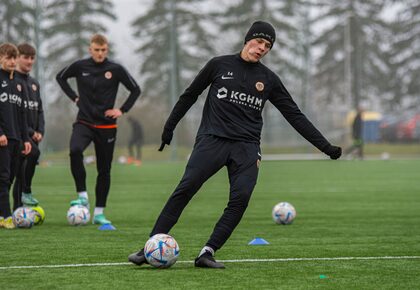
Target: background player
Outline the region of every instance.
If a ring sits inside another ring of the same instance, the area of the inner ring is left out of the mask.
[[[27,98],[24,85],[16,80],[14,74],[18,52],[16,46],[10,43],[5,43],[0,46],[0,93],[1,97],[0,102],[0,227],[11,229],[15,228],[12,220],[9,197],[9,190],[15,176],[19,160],[20,149],[23,149],[21,152],[26,155],[30,153],[31,147],[27,131],[27,125],[24,104]],[[21,146],[23,141],[23,148]]]
[[[97,163],[96,198],[96,205],[94,212],[93,224],[108,224],[112,223],[105,218],[104,211],[110,186],[110,175],[117,130],[116,119],[120,117],[133,106],[141,91],[136,82],[123,66],[108,59],[108,40],[102,34],[94,34],[91,39],[89,49],[91,57],[79,60],[61,70],[56,77],[58,83],[69,98],[76,103],[79,109],[76,121],[73,125],[73,129],[70,142],[70,151],[71,171],[75,181],[78,199],[72,201],[71,205],[89,205],[86,184],[86,172],[83,162],[83,152],[92,141],[94,144]],[[130,91],[130,95],[120,108],[114,108],[118,88],[121,83]],[[77,83],[78,93],[73,90],[67,80],[74,77]]]
[[[135,119],[134,117],[130,116],[128,119],[131,129],[131,135],[128,144],[129,160],[134,163],[138,165],[141,165],[142,153],[142,148],[144,141],[144,135],[142,126],[139,120]]]
[[[14,210],[24,204],[30,206],[37,206],[38,200],[33,197],[31,184],[40,155],[39,143],[43,140],[45,123],[42,101],[40,94],[40,86],[37,80],[29,75],[36,60],[36,49],[29,44],[24,43],[17,46],[19,54],[17,58],[16,76],[20,79],[25,86],[28,94],[28,100],[26,108],[26,116],[28,129],[29,139],[32,148],[30,154],[21,156],[21,168],[17,174],[13,189],[14,204],[13,207]]]

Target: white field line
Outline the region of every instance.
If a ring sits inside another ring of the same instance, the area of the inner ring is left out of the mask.
[[[379,256],[375,257],[341,257],[319,258],[289,258],[267,259],[248,259],[226,260],[218,260],[216,261],[227,263],[249,263],[272,262],[284,262],[307,261],[338,261],[361,260],[399,260],[416,259],[420,259],[420,256]],[[49,265],[42,265],[20,266],[4,266],[0,267],[0,270],[19,269],[29,269],[52,268],[63,268],[86,267],[99,267],[116,266],[120,266],[133,265],[132,263],[126,262],[122,262],[118,263],[97,263],[75,264]],[[193,263],[193,261],[177,261],[177,263]]]

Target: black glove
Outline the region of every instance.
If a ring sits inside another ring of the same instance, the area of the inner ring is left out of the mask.
[[[338,159],[342,155],[342,151],[341,147],[330,145],[328,145],[323,151],[326,155],[330,156],[330,158],[334,160]]]
[[[173,137],[173,130],[171,130],[164,128],[164,130],[161,137],[162,141],[160,148],[159,147],[158,151],[162,151],[163,150],[165,145],[169,145]]]

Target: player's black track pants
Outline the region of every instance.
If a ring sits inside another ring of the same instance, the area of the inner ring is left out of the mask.
[[[102,129],[94,128],[84,124],[78,123],[73,124],[73,130],[70,142],[70,151],[71,171],[75,181],[77,192],[86,191],[86,172],[83,160],[83,153],[90,143],[93,142],[96,156],[97,175],[95,192],[96,196],[96,207],[105,207],[110,187],[110,183],[111,179],[110,175],[117,129],[116,128],[108,129]]]
[[[168,233],[178,220],[184,208],[202,185],[206,181],[223,167],[226,166],[228,171],[230,186],[230,190],[229,201],[221,217],[215,226],[207,245],[210,246],[216,250],[222,247],[240,221],[246,209],[257,180],[260,157],[260,149],[258,144],[231,140],[210,135],[205,135],[197,138],[197,140],[181,181],[167,202],[156,222],[150,236],[159,233]]]
[[[19,156],[20,142],[16,140],[10,140],[9,138],[7,146],[0,146],[0,216],[5,218],[11,216],[9,193],[10,187],[12,183],[15,176],[18,164]]]
[[[13,210],[17,209],[18,207],[22,206],[21,198],[22,196],[22,192],[27,193],[32,193],[31,185],[37,163],[40,156],[40,151],[37,143],[32,140],[30,140],[32,147],[31,152],[26,156],[20,155],[19,167],[17,170],[16,178],[13,187],[13,197],[14,201],[13,206]]]

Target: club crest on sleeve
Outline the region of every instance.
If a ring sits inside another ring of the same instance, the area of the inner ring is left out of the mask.
[[[112,72],[108,71],[106,72],[105,73],[105,78],[107,79],[111,79],[112,77]]]
[[[256,89],[260,92],[264,90],[264,84],[261,82],[257,82],[255,85]]]

